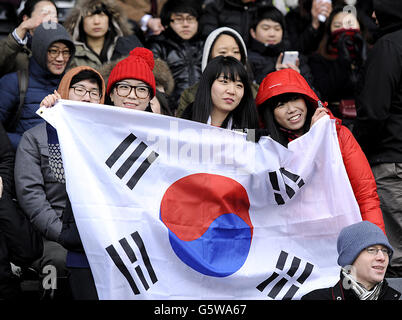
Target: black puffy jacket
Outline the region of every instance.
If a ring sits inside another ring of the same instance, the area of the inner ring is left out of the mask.
[[[220,27],[228,27],[238,31],[247,45],[249,40],[249,31],[258,10],[272,4],[272,0],[256,0],[253,2],[244,3],[240,0],[216,0],[207,5],[204,13],[200,19],[200,23],[202,31],[202,36],[206,38],[212,31]]]
[[[262,43],[250,37],[250,42],[248,48],[248,60],[252,68],[253,74],[255,79],[258,84],[260,84],[267,74],[276,71],[276,64],[279,54],[289,48],[286,42],[284,41],[274,46],[266,46]],[[313,77],[309,66],[307,62],[307,58],[303,55],[299,54],[299,63],[300,74],[306,79],[310,86],[314,85],[313,84]]]
[[[178,101],[183,90],[197,83],[201,76],[201,64],[204,42],[196,34],[192,39],[185,41],[178,36],[174,31],[169,28],[160,35],[150,39],[147,46],[153,53],[155,59],[159,58],[165,61],[168,65],[175,81],[175,87],[172,94],[170,96],[169,107],[174,111],[177,107]]]

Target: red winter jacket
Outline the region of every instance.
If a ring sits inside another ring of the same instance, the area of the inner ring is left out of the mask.
[[[336,128],[341,152],[346,171],[348,175],[353,191],[361,212],[362,220],[370,221],[380,227],[385,234],[385,229],[382,212],[380,208],[380,201],[378,196],[376,183],[370,166],[365,155],[349,129],[341,124],[341,120],[333,116],[329,110],[330,119],[331,118],[336,120]],[[319,99],[303,77],[297,72],[291,69],[284,69],[279,71],[273,72],[267,75],[260,85],[258,93],[256,97],[256,105],[260,108],[264,108],[263,103],[275,96],[286,93],[299,93],[306,97],[315,108],[327,105],[326,103],[323,105]],[[268,125],[263,124],[269,129]]]

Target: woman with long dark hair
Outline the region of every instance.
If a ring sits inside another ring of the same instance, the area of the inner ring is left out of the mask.
[[[250,84],[247,72],[242,63],[235,58],[228,56],[218,56],[210,61],[203,72],[196,95],[195,100],[184,112],[182,118],[188,119],[229,129],[258,128],[258,117]]]

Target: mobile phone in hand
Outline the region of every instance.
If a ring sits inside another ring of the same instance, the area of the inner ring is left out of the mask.
[[[297,51],[285,51],[283,56],[282,63],[283,64],[289,64],[296,65],[296,62],[299,57],[299,52]]]

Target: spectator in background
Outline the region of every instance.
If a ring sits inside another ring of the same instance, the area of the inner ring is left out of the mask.
[[[35,28],[44,22],[52,23],[50,22],[58,23],[56,3],[52,0],[27,0],[25,3],[24,8],[19,15],[19,24],[17,28],[5,38],[0,40],[0,77],[8,73],[23,69],[28,71],[28,62],[31,51],[32,36]]]
[[[316,54],[314,54],[310,57],[309,62],[314,79],[314,86],[319,92],[322,99],[329,102],[329,107],[335,116],[343,120],[343,123],[352,129],[354,121],[355,114],[348,114],[345,108],[347,107],[355,109],[355,98],[358,87],[361,81],[361,73],[363,65],[367,58],[367,46],[363,32],[357,16],[353,13],[344,12],[342,7],[336,7],[332,12],[327,22],[325,35]]]
[[[159,35],[164,29],[160,17],[161,8],[167,0],[116,0],[117,4],[121,7],[126,14],[129,19],[138,23],[146,36],[155,35]]]
[[[376,181],[384,217],[385,226],[389,240],[394,249],[394,254],[391,261],[391,266],[388,271],[389,277],[402,277],[402,173],[402,141],[401,137],[402,125],[402,2],[390,0],[374,1],[374,12],[379,24],[380,37],[371,50],[364,68],[363,84],[362,89],[356,98],[357,116],[353,132],[370,162]]]
[[[310,130],[311,126],[322,117],[328,114],[330,118],[335,120],[335,124],[340,150],[347,174],[357,202],[359,206],[361,216],[363,220],[367,220],[377,225],[385,234],[385,228],[375,181],[367,159],[350,131],[324,107],[322,103],[303,77],[295,70],[288,68],[269,73],[261,84],[256,98],[256,102],[262,123],[272,139],[287,147],[289,142],[300,137]]]
[[[320,289],[315,290],[303,296],[301,300],[399,300],[401,293],[390,287],[384,277],[391,258],[393,253],[393,249],[384,233],[375,225],[367,221],[363,221],[348,226],[342,229],[337,240],[338,264],[341,268],[340,279],[333,287]]]
[[[258,85],[253,82],[253,76],[249,62],[248,64],[247,48],[240,34],[233,29],[226,27],[220,27],[212,32],[207,38],[204,44],[201,67],[204,71],[210,60],[220,55],[225,56],[231,56],[239,60],[247,70],[252,91],[254,97],[256,96],[258,89]],[[189,104],[193,102],[198,88],[199,83],[197,82],[196,84],[184,90],[180,98],[178,109],[176,111],[176,116],[180,117]]]
[[[79,0],[76,4],[75,8],[71,11],[64,24],[67,30],[71,35],[76,49],[76,53],[71,63],[71,67],[80,66],[90,66],[94,68],[99,68],[104,64],[127,55],[132,49],[143,45],[133,32],[132,28],[122,10],[114,1],[108,0]]]
[[[259,85],[267,74],[274,71],[286,68],[291,68],[301,73],[308,83],[312,85],[313,81],[311,72],[305,56],[299,53],[299,58],[295,64],[282,64],[283,55],[284,51],[289,50],[290,45],[286,38],[286,31],[284,17],[282,13],[275,7],[268,7],[258,11],[257,15],[250,29],[251,38],[250,38],[248,54],[250,63],[256,81]]]
[[[20,267],[29,267],[33,261],[39,258],[42,254],[43,246],[41,236],[32,226],[24,215],[18,208],[16,204],[13,200],[15,196],[14,185],[14,151],[3,127],[0,123],[0,300],[14,300],[21,299],[22,295],[19,278],[13,274],[10,262]]]
[[[318,47],[321,40],[324,35],[325,29],[325,21],[320,21],[318,17],[321,13],[327,20],[332,10],[332,6],[336,1],[329,2],[318,0],[299,0],[299,6],[290,10],[286,15],[285,18],[289,40],[293,50],[296,50],[303,54],[308,55],[315,51]]]
[[[32,56],[29,60],[28,86],[24,101],[14,128],[9,128],[9,137],[15,150],[23,133],[44,120],[36,114],[38,108],[41,101],[49,92],[53,92],[57,87],[69,63],[74,55],[75,48],[70,36],[66,30],[62,25],[54,23],[51,28],[45,24],[41,24],[35,30],[32,41]],[[13,118],[20,101],[19,83],[17,72],[5,75],[0,80],[0,94],[2,98],[0,105],[0,120],[4,126]]]
[[[202,29],[202,35],[205,39],[211,32],[220,27],[228,27],[237,31],[242,37],[247,46],[248,45],[249,37],[249,30],[256,14],[260,9],[266,6],[272,5],[272,0],[216,0],[206,5],[204,12],[200,20],[200,24]]]
[[[169,106],[174,113],[177,108],[179,99],[183,90],[195,84],[199,79],[201,75],[201,68],[202,48],[204,43],[199,36],[199,26],[198,21],[202,12],[200,3],[195,0],[168,0],[164,5],[161,12],[161,20],[166,30],[158,36],[150,38],[147,47],[151,49],[156,59],[158,58],[164,60],[168,65],[175,81],[175,88],[169,98]]]

